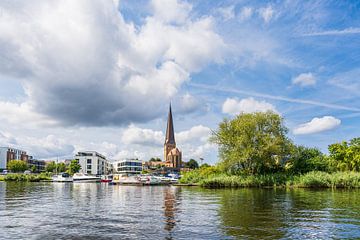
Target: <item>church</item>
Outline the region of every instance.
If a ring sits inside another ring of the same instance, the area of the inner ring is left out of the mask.
[[[165,167],[169,169],[169,170],[180,171],[180,169],[182,165],[182,153],[176,146],[174,129],[172,113],[171,104],[170,104],[167,122],[167,126],[165,139],[164,148],[164,155]]]

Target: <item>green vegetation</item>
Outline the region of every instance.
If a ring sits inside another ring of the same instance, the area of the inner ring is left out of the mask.
[[[283,123],[283,119],[278,115],[270,111],[265,113],[242,114],[238,115],[235,119],[231,120],[226,119],[219,124],[219,130],[214,132],[211,141],[219,146],[220,166],[224,172],[235,174],[243,173],[248,174],[256,174],[277,171],[281,166],[281,161],[290,154],[292,143],[286,136],[287,130]]]
[[[25,161],[19,160],[12,160],[8,162],[7,167],[10,171],[17,173],[18,172],[23,172],[28,169],[28,167]]]
[[[197,161],[193,159],[191,159],[187,162],[185,162],[184,167],[186,168],[195,169],[199,168],[199,165]]]
[[[75,160],[72,160],[67,169],[67,171],[70,175],[74,175],[72,174],[79,172],[80,168],[81,170],[81,165],[79,164],[77,160],[73,159]]]
[[[160,158],[156,157],[157,158],[152,157],[149,161],[150,162],[161,162],[162,160]]]
[[[214,131],[210,141],[219,145],[220,162],[215,166],[203,166],[190,172],[183,172],[180,183],[195,184],[210,188],[235,187],[313,187],[342,188],[360,188],[360,138],[355,138],[347,142],[337,143],[329,145],[329,155],[325,155],[318,149],[295,145],[286,136],[288,129],[284,126],[282,117],[272,112],[264,113],[240,114],[232,120],[226,119],[219,124],[219,129]]]
[[[33,174],[22,174],[13,173],[3,176],[5,181],[25,181],[34,182],[38,182],[42,180],[51,180],[51,174],[47,173]]]
[[[0,181],[4,181],[5,180],[5,176],[4,175],[0,175]]]

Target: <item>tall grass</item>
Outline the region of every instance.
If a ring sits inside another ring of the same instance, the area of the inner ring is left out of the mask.
[[[317,171],[310,172],[302,175],[290,175],[283,173],[278,173],[262,175],[228,175],[217,172],[212,172],[211,174],[207,175],[200,171],[195,171],[184,174],[181,180],[182,183],[197,183],[206,188],[229,188],[252,187],[288,187],[311,188],[360,188],[360,172],[337,172],[329,174],[329,173]]]
[[[22,174],[13,173],[5,175],[4,180],[7,181],[25,181],[34,182],[38,182],[42,180],[51,180],[51,175],[50,177],[49,173],[31,174]]]

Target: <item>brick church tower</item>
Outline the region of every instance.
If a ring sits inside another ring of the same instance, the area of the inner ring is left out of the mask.
[[[164,148],[164,156],[165,166],[169,168],[173,168],[177,170],[180,170],[182,162],[182,155],[181,151],[177,148],[176,147],[175,137],[174,130],[172,113],[171,104],[170,104],[167,122],[167,126],[165,139]]]

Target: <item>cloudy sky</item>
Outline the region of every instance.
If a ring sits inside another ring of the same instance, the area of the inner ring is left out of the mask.
[[[348,1],[192,1],[170,0],[136,1],[41,0],[33,1],[2,0],[0,4],[0,145],[21,148],[38,158],[69,158],[79,150],[97,150],[112,159],[127,157],[138,157],[146,160],[152,157],[162,157],[168,105],[172,101],[177,144],[182,150],[185,159],[203,157],[207,163],[217,162],[217,147],[208,143],[208,136],[223,118],[246,112],[273,110],[285,118],[290,137],[295,143],[319,148],[325,152],[328,144],[360,136],[360,3]]]

